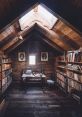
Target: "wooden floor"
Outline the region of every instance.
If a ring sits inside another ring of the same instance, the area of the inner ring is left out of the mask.
[[[6,95],[6,108],[4,112],[3,117],[81,117],[79,112],[78,109],[79,111],[78,107],[79,109],[77,102],[72,99],[71,99],[67,96],[66,96],[59,91],[57,90],[59,89],[52,89],[54,90],[47,88],[42,89],[41,87],[37,87],[33,86],[35,87],[28,86],[30,87],[24,86],[20,86],[22,85],[14,84],[16,85],[12,85],[8,91]]]

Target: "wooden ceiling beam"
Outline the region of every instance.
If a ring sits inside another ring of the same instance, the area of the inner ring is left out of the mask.
[[[23,36],[23,40],[18,39],[19,40],[12,44],[11,46],[10,46],[4,50],[5,53],[9,53],[14,50],[14,49],[17,48],[19,45],[21,45],[26,39],[30,38],[29,33],[31,33],[33,30],[34,29],[34,26],[29,28],[30,28],[22,32],[21,34]],[[28,35],[28,36],[27,36]],[[26,38],[27,37],[27,38]]]
[[[26,39],[22,40],[20,40],[15,43],[4,51],[4,53],[8,53],[7,54],[9,53],[22,44],[25,40],[30,38],[31,35],[29,35]]]
[[[16,37],[8,43],[0,49],[3,51],[4,51],[10,47],[11,46],[15,44],[19,39]]]
[[[76,43],[74,43],[77,48],[79,47],[77,46],[81,46],[82,48],[82,34],[80,34],[74,29],[69,26],[71,25],[68,25],[60,20],[59,20],[53,28],[53,30],[61,36],[63,35],[63,37],[73,41],[74,42]]]
[[[6,44],[1,49],[2,51],[6,51],[8,48],[13,47],[13,45],[15,45],[17,42],[19,43],[21,41],[21,42],[24,42],[17,37],[13,38],[11,41]],[[19,33],[19,35],[22,35],[23,39],[25,35],[29,34],[33,30],[34,27],[31,27],[28,29]],[[20,40],[20,41],[19,40]]]
[[[22,42],[23,41],[19,40],[17,42],[10,46],[8,46],[10,47],[5,50],[4,49],[4,53],[8,53],[7,54],[9,53],[20,45]]]
[[[45,28],[42,27],[37,25],[36,28],[37,29],[42,33],[53,42],[63,49],[64,47],[64,50],[68,51],[66,50],[71,50],[75,49],[71,46],[70,45],[69,43],[68,43],[64,40],[60,38],[58,34],[56,34],[53,30],[49,30],[49,29],[45,27]]]
[[[61,17],[67,21],[75,27],[80,30],[81,33],[82,31],[82,11],[81,13],[82,9],[82,1],[80,0],[67,0],[69,1],[61,0],[63,1],[59,0],[50,0],[46,1],[46,0],[45,1],[39,0],[40,2],[44,2],[42,3],[48,6],[46,7],[49,7],[52,11],[56,13]],[[12,21],[17,17],[19,16],[34,4],[39,1],[37,0],[0,0],[0,18],[1,22],[0,25],[0,29],[7,25],[8,23]],[[6,9],[6,14],[5,12]]]
[[[34,32],[34,36],[37,36],[39,40],[40,39],[41,39],[50,46],[52,47],[50,48],[52,48],[60,54],[62,55],[64,52],[64,50],[56,45],[56,44],[51,41],[42,34],[37,31],[36,34]],[[27,37],[23,40],[16,43],[12,46],[8,48],[8,49],[4,52],[8,54],[9,53],[19,46],[19,45],[23,44],[23,42],[30,38],[32,38],[32,34],[30,33],[31,34],[27,36],[29,37]],[[38,32],[38,33],[37,34],[37,32]]]
[[[8,43],[11,42],[12,39],[15,38],[15,35],[12,34],[10,35],[5,38],[4,39],[4,40],[0,42],[0,48],[1,48]]]
[[[43,35],[42,37],[43,39],[43,41],[50,45],[51,46],[56,50],[60,52],[62,54],[64,50],[65,49],[63,49],[57,45],[57,44],[52,41],[53,40],[48,39],[48,37],[47,37],[43,34],[42,34],[39,32],[35,34],[37,35],[41,35],[39,34]],[[8,53],[15,49],[17,47],[25,41],[26,39],[24,37],[24,40],[18,41],[15,43],[14,43],[10,46],[4,50],[4,51]],[[26,31],[24,35],[23,33],[23,36],[27,35],[27,33]],[[43,37],[44,36],[46,38],[43,38]],[[30,31],[29,33],[31,33]],[[32,30],[31,29],[31,31],[32,31]],[[37,29],[37,31],[38,31],[38,30]]]
[[[40,32],[37,30],[37,33],[36,31],[38,38],[39,38],[43,40],[43,41],[49,45],[54,49],[63,54],[64,51],[65,50],[60,47],[55,43],[54,43],[44,35]]]
[[[72,43],[74,42],[66,36],[65,35],[63,36],[62,37],[61,33],[56,30],[55,31],[51,30],[49,30],[49,29],[45,27],[45,28],[41,26],[36,25],[35,28],[35,29],[44,35],[47,39],[43,41],[47,41],[45,42],[50,43],[50,40],[53,44],[54,42],[55,48],[56,49],[58,50],[58,48],[60,52],[60,50],[66,50],[64,51],[69,50],[78,49],[79,48],[78,44],[74,43],[76,42]],[[21,44],[25,41],[25,39],[23,40],[19,40],[17,37],[13,39],[12,40],[0,49],[3,51],[9,50],[10,47],[11,49],[12,51],[12,47],[14,49],[15,48]],[[31,27],[30,27],[26,30],[19,33],[19,35],[23,35],[21,36],[23,37],[27,35],[34,29],[34,25]],[[59,49],[60,47],[61,49]]]
[[[43,38],[41,39],[45,42],[53,48],[59,52],[63,54],[64,52],[64,50],[56,45],[54,42],[54,44],[47,39],[46,38]]]
[[[66,41],[64,42],[68,44],[72,47],[74,48],[72,49],[79,49],[80,47],[77,43],[66,35],[64,34],[59,30],[55,29],[54,31],[56,32],[63,41]]]

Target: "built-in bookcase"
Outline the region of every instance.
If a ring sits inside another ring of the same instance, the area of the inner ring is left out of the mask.
[[[57,64],[56,69],[57,83],[59,86],[64,92],[72,94],[74,96],[76,97],[74,98],[78,98],[79,101],[80,97],[80,92],[82,92],[82,52],[81,50],[77,50],[75,51],[71,51],[65,52],[65,54],[56,58],[58,59],[56,60]]]
[[[12,81],[12,72],[11,59],[6,56],[1,56],[0,59],[0,92],[3,93],[8,87],[11,83]]]

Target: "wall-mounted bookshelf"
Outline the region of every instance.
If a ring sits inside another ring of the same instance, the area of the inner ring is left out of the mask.
[[[65,52],[65,54],[61,56],[57,57],[56,64],[56,66],[57,64],[56,69],[57,83],[63,91],[68,93],[72,94],[72,96],[76,97],[74,98],[78,97],[79,100],[80,98],[79,93],[81,93],[82,91],[82,51],[78,50],[74,51],[71,51]]]
[[[0,90],[1,94],[6,90],[11,83],[12,81],[12,72],[11,59],[6,56],[4,57],[5,56],[1,56],[0,59]]]

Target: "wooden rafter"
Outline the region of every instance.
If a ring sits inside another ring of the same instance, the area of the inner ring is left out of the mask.
[[[74,49],[71,45],[64,40],[60,38],[58,34],[56,34],[53,30],[49,30],[49,29],[38,26],[39,27],[38,30],[42,33],[54,43],[56,44],[63,49],[64,47],[64,50],[70,50]]]
[[[54,31],[56,32],[63,41],[66,41],[64,42],[68,44],[75,49],[79,49],[80,48],[79,44],[75,43],[77,42],[71,39],[71,38],[64,34],[59,30],[55,29]]]
[[[8,53],[9,52],[10,52],[24,42],[26,39],[24,37],[24,40],[19,41],[19,40],[12,44],[7,48],[8,47],[4,48],[4,51]],[[64,50],[51,40],[49,39],[47,38],[49,37],[46,37],[42,39],[44,40],[44,41],[53,47],[53,48],[62,53]],[[28,31],[30,32],[24,32],[23,35],[24,36],[30,33],[31,33],[32,30]],[[38,35],[39,31],[38,33],[35,35]],[[43,34],[42,34],[42,35],[46,36]],[[38,28],[39,28],[39,27],[38,26]],[[38,30],[37,29],[37,31],[38,31]]]
[[[31,36],[30,34],[28,37],[23,40],[19,40],[11,46],[4,51],[5,53],[9,53],[22,44],[25,40],[30,38]]]
[[[11,47],[11,48],[17,43],[21,42],[21,44],[23,40],[21,40],[17,37],[14,38],[8,43],[4,45],[1,49],[2,51],[6,51],[7,49]],[[33,29],[33,27],[30,27],[30,28],[26,30],[19,33],[19,35],[23,35],[21,36],[23,37],[28,34],[29,34],[29,31],[30,33]],[[19,42],[19,40],[20,40],[20,41]]]
[[[62,49],[63,50],[70,50],[79,49],[80,46],[81,44],[82,46],[82,41],[79,35],[80,34],[75,33],[71,28],[67,26],[59,20],[55,26],[54,26],[52,30],[51,30],[46,27],[41,26],[37,25],[35,25],[35,29],[37,30],[44,35],[44,36],[48,39],[43,41],[46,41],[48,44],[49,42],[50,41],[55,44],[55,48],[56,46]],[[22,37],[23,37],[33,30],[31,29],[34,29],[34,25],[31,27],[27,27],[29,28],[23,31],[18,32],[16,31],[18,30],[14,31],[15,36],[16,34],[16,37],[12,39],[1,48],[2,51],[10,50],[8,49],[11,48],[11,50],[15,48],[24,42],[24,40],[19,40],[18,36],[17,38],[18,35],[22,35]],[[76,37],[73,35],[72,34],[72,39],[70,36],[70,33],[72,32],[76,35]],[[76,39],[77,36],[78,38],[77,40],[77,37]],[[80,42],[78,42],[79,41],[80,39]],[[15,26],[14,28],[16,28]],[[75,37],[74,39],[73,37]],[[80,43],[80,45],[78,44]]]
[[[44,35],[37,30],[37,34],[38,38],[42,39],[43,41],[49,45],[54,49],[60,52],[61,53],[65,52],[63,51],[65,50],[61,48],[55,43],[54,43]]]
[[[16,37],[8,43],[0,49],[3,51],[4,51],[10,47],[11,46],[15,44],[19,39]]]
[[[56,25],[53,28],[54,31],[56,31],[56,33],[58,33],[60,36],[63,35],[64,37],[68,38],[68,40],[70,40],[71,41],[72,40],[73,42],[77,43],[75,44],[76,45],[76,48],[79,45],[79,46],[82,46],[82,37],[81,34],[77,33],[75,30],[71,29],[71,27],[67,25],[65,23],[59,20]],[[76,44],[77,44],[77,45]]]

